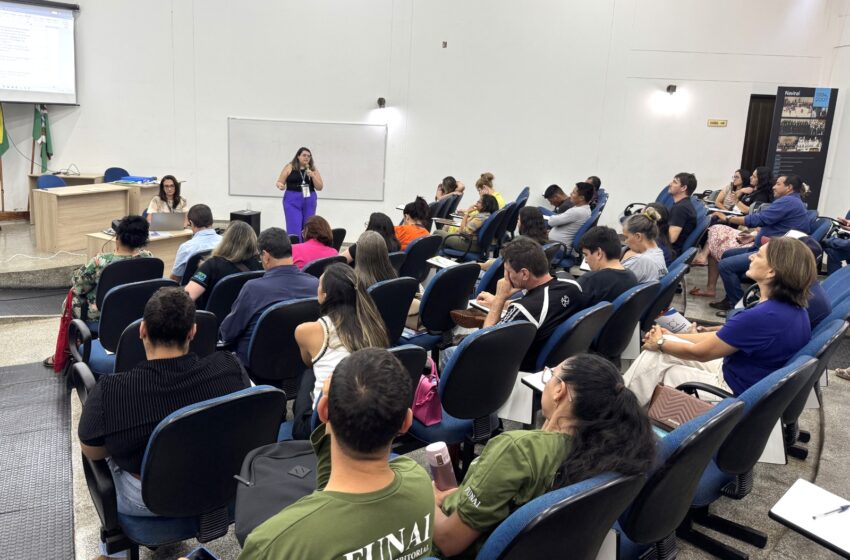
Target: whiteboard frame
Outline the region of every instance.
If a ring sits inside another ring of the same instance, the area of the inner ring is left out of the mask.
[[[238,120],[247,121],[278,122],[308,124],[325,124],[355,126],[365,126],[382,128],[384,135],[383,162],[380,198],[374,199],[364,199],[342,198],[330,196],[320,196],[325,200],[333,200],[356,201],[372,202],[385,201],[386,191],[386,167],[388,136],[388,124],[355,122],[325,121],[320,121],[285,119],[276,119],[252,117],[227,116],[227,130],[228,196],[233,196],[259,198],[279,198],[283,195],[271,193],[267,195],[253,194],[232,193],[230,168],[231,162],[231,121]],[[317,195],[322,191],[317,191]]]

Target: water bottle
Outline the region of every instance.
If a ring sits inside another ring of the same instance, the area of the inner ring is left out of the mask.
[[[431,444],[426,447],[426,459],[430,468],[431,476],[437,488],[442,491],[454,488],[458,486],[448,450],[445,442],[440,441]]]

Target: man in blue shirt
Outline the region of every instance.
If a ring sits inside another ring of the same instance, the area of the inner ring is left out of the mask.
[[[846,261],[850,263],[850,239],[839,237],[833,237],[822,242],[824,250],[827,255],[827,273],[831,274],[839,270],[842,266],[842,261]],[[843,218],[836,218],[845,234],[850,228],[850,220]],[[846,215],[850,218],[850,212]]]
[[[223,238],[213,230],[213,218],[211,210],[206,204],[195,204],[189,210],[187,216],[188,222],[193,232],[192,238],[180,245],[177,252],[170,278],[175,281],[180,282],[185,271],[187,263],[191,256],[197,253],[214,249]]]
[[[242,362],[247,365],[249,343],[260,316],[265,309],[274,304],[287,300],[317,297],[318,279],[311,275],[303,273],[293,264],[291,243],[285,230],[273,227],[263,231],[258,238],[260,255],[265,274],[260,278],[246,282],[233,305],[230,313],[221,324],[220,331],[221,340],[230,345],[235,345],[235,352]]]
[[[807,234],[811,233],[811,220],[800,195],[803,188],[802,178],[795,175],[779,176],[773,188],[774,202],[759,212],[741,216],[728,216],[718,212],[713,215],[721,222],[734,227],[741,225],[759,229],[752,246],[744,248],[726,251],[718,266],[720,275],[726,292],[726,299],[710,303],[713,308],[728,312],[743,296],[740,279],[748,268],[750,253],[757,251],[765,237],[782,237],[791,229]]]

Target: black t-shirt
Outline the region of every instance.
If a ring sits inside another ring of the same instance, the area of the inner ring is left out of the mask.
[[[565,320],[574,313],[582,309],[582,290],[579,284],[572,280],[553,278],[552,280],[529,291],[521,298],[511,303],[500,323],[506,323],[518,320],[526,320],[534,324],[538,328],[534,339],[521,364],[521,370],[527,372],[534,371],[536,360],[540,350],[554,330]]]
[[[217,352],[202,359],[191,353],[177,358],[143,361],[127,372],[102,376],[95,388],[88,397],[80,418],[78,432],[81,443],[92,446],[105,446],[120,468],[134,474],[140,474],[143,456],[151,434],[160,421],[173,412],[185,406],[238,391],[250,385],[236,357],[228,352]]]
[[[262,265],[258,259],[254,258],[238,263],[234,263],[222,257],[211,257],[204,261],[190,280],[205,288],[205,292],[200,296],[196,302],[196,309],[204,309],[214,286],[224,277],[241,272],[262,270]]]
[[[741,202],[749,207],[756,203],[769,203],[773,201],[772,187],[769,187],[760,189],[748,194],[745,194],[740,200]]]
[[[315,191],[312,177],[308,176],[306,170],[295,169],[294,167],[287,177],[285,181],[286,190],[288,191],[301,192],[302,184],[305,184],[309,186],[311,192]]]
[[[689,196],[673,204],[670,212],[669,227],[681,227],[682,229],[676,241],[672,246],[676,256],[680,254],[685,241],[690,234],[696,227],[696,211]]]
[[[603,301],[612,302],[624,292],[638,284],[635,276],[630,270],[608,269],[602,269],[597,271],[588,272],[578,278],[578,282],[582,289],[583,304],[582,308],[587,308]]]

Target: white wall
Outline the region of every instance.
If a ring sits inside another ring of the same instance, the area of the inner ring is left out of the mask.
[[[385,202],[320,201],[318,211],[356,237],[368,212],[380,210],[399,216],[392,208],[420,193],[430,197],[439,178],[451,173],[471,185],[481,171],[492,171],[507,198],[529,183],[537,194],[554,181],[566,186],[591,174],[600,175],[612,196],[606,223],[629,201],[651,199],[678,170],[694,171],[705,188],[721,186],[739,165],[749,98],[752,93],[775,93],[777,85],[833,85],[822,80],[850,81],[846,57],[833,56],[837,22],[846,3],[824,0],[718,0],[711,3],[675,0],[538,0],[519,3],[506,0],[380,0],[295,2],[166,0],[142,3],[129,0],[82,0],[78,21],[79,107],[50,108],[56,153],[52,169],[75,163],[85,172],[120,164],[135,174],[174,174],[188,180],[185,190],[191,203],[205,201],[219,218],[249,205],[263,211],[263,226],[284,224],[278,194],[269,178],[270,199],[227,196],[227,116],[350,122],[389,121]],[[4,157],[7,209],[26,207],[25,159],[11,151]],[[32,107],[5,105],[11,135],[28,157]],[[832,179],[850,178],[850,165],[837,157]],[[729,119],[728,128],[707,129],[707,118]],[[678,85],[674,108],[663,90],[669,82]],[[373,109],[378,96],[387,97],[389,108],[381,113]],[[850,113],[833,129],[850,131]]]

